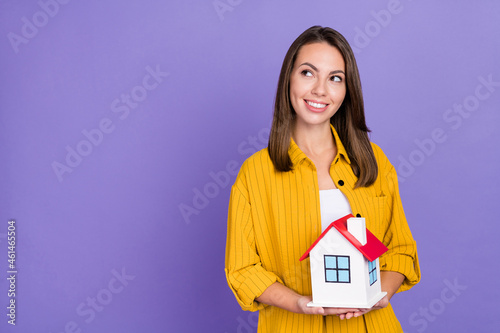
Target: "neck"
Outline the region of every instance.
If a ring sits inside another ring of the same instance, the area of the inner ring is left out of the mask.
[[[335,149],[335,145],[332,132],[331,131],[330,124],[328,123],[312,126],[302,126],[298,123],[295,123],[293,132],[292,136],[295,142],[302,151],[307,154],[309,153],[313,155],[320,154],[326,150],[330,150]]]

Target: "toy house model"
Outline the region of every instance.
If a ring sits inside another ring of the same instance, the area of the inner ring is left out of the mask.
[[[351,214],[331,223],[300,259],[300,262],[310,256],[310,262],[313,300],[307,306],[354,308],[370,308],[387,294],[381,291],[379,263],[378,258],[389,249],[366,228],[365,218],[355,218]]]

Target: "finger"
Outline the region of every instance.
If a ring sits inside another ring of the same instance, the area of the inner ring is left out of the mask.
[[[325,312],[324,308],[320,307],[318,307],[317,310],[316,314],[323,315],[325,314]]]
[[[357,311],[353,313],[353,317],[359,317],[363,315],[368,312],[370,311]]]
[[[325,314],[328,315],[338,315],[343,314],[348,311],[344,311],[343,309],[331,308],[325,308]]]
[[[346,314],[346,319],[350,319],[356,316],[354,315],[359,312],[350,312]]]
[[[325,312],[324,308],[320,307],[306,307],[304,312],[310,314],[324,315],[325,313]]]
[[[332,310],[338,313],[343,313],[359,311],[362,309],[352,308],[324,308],[327,310]]]

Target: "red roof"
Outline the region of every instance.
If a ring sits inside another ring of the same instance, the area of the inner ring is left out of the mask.
[[[366,228],[367,238],[367,243],[363,246],[347,229],[347,220],[352,217],[355,217],[351,213],[331,223],[311,246],[304,254],[300,259],[301,261],[308,257],[310,252],[329,231],[333,227],[339,231],[343,236],[365,256],[369,261],[373,261],[379,257],[389,249],[379,240]]]

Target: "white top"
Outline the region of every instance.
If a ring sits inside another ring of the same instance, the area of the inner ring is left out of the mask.
[[[322,232],[333,222],[342,217],[348,214],[352,213],[350,205],[345,195],[338,189],[332,189],[328,190],[320,190],[320,204],[321,218]]]

